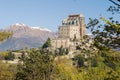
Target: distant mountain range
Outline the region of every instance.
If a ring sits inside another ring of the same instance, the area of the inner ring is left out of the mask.
[[[0,50],[16,50],[21,49],[26,47],[31,48],[35,48],[40,46],[46,41],[48,37],[53,38],[54,38],[55,34],[55,33],[50,30],[46,28],[34,27],[30,27],[24,24],[18,23],[15,24],[10,26],[4,29],[1,30],[7,31],[11,31],[13,32],[13,36],[12,37],[8,39],[3,42],[0,43]]]

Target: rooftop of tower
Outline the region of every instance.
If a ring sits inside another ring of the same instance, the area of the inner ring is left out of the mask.
[[[85,16],[82,14],[74,14],[72,15],[67,16],[70,17],[80,17],[78,16],[83,17]]]
[[[78,22],[78,18],[83,18],[85,16],[82,14],[73,14],[71,15],[70,15],[66,18],[62,20],[62,25],[66,25],[64,26],[69,25],[78,25],[79,21]]]

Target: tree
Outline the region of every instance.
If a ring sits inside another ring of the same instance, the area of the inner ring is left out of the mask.
[[[120,13],[120,0],[108,0],[114,4],[114,6],[110,6],[108,9],[108,11],[112,12],[112,14],[117,13],[115,12]]]
[[[20,61],[23,61],[24,60],[26,55],[25,56],[25,51],[23,51],[21,55],[21,57],[19,57]]]
[[[119,48],[120,50],[120,22],[114,19],[112,16],[108,19],[104,18],[106,17],[101,16],[100,19],[101,20],[94,18],[96,19],[89,18],[90,22],[88,24],[87,28],[91,29],[91,31],[94,36],[94,46],[95,46],[99,49],[98,53],[98,57],[96,59],[100,58],[99,59],[101,60],[97,60],[97,63],[99,71],[103,69],[105,70],[104,72],[105,76],[100,80],[119,80],[120,78],[119,76],[120,74],[119,68],[118,68],[120,64],[119,63],[119,58],[117,57],[120,57],[119,52],[112,50],[110,50],[112,49],[110,48],[115,49]],[[113,16],[115,14],[120,14],[120,0],[108,0],[114,4],[114,6],[110,6],[108,10],[108,11],[112,12]],[[91,74],[96,72],[93,70],[96,68],[90,67],[90,71],[89,71],[88,75],[91,77],[96,74]],[[96,66],[96,62],[93,61],[95,61],[93,57],[91,61],[95,63],[95,65],[93,64],[92,66]],[[104,24],[102,23],[101,25],[101,21],[105,23]]]
[[[16,69],[16,65],[14,64],[12,64],[0,62],[0,80],[14,80],[15,79]]]
[[[54,68],[53,61],[53,60],[52,56],[48,55],[49,54],[40,53],[40,51],[38,50],[31,49],[33,50],[29,51],[28,55],[25,56],[23,60],[22,58],[22,63],[21,61],[18,65],[16,77],[16,80],[51,80],[52,73]]]
[[[42,48],[46,48],[51,47],[51,39],[49,37],[46,42],[43,44]]]
[[[62,45],[59,49],[59,55],[63,55],[65,52],[65,47],[64,49]]]
[[[103,47],[107,47],[117,49],[115,48],[120,48],[120,25],[119,21],[113,19],[115,18],[111,17],[108,19],[105,18],[101,16],[100,18],[101,20],[102,21],[106,24],[102,24],[101,25],[100,20],[96,19],[91,19],[91,18],[89,19],[90,21],[88,24],[87,28],[90,29],[91,29],[91,31],[95,38],[94,37],[95,42],[95,46],[98,46],[96,47],[101,48],[101,46]],[[115,4],[116,7],[110,6],[111,7],[107,10],[110,11],[115,14],[117,12],[119,12],[120,6],[120,1],[118,0],[119,1],[108,0]],[[113,9],[114,8],[116,9]]]
[[[77,64],[77,68],[83,67],[84,65],[85,57],[84,59],[83,55],[79,54],[80,55],[76,55],[74,58],[74,60]]]
[[[7,60],[12,60],[12,62],[15,58],[15,56],[11,51],[6,54],[8,55],[4,57],[6,61]]]
[[[14,67],[10,65],[6,64],[0,62],[0,80],[9,80],[7,79],[12,80],[13,80],[15,76],[15,65]],[[0,32],[0,41],[3,41],[13,35],[12,34],[11,32],[7,32],[3,31],[4,32]],[[4,53],[6,54],[1,56],[5,57],[7,56],[7,53]]]
[[[8,32],[2,31],[4,32],[0,32],[0,41],[3,41],[8,38],[13,34],[12,32]]]
[[[69,49],[67,47],[65,53],[66,55],[69,54]]]

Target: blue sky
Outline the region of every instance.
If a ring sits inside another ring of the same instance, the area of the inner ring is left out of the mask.
[[[86,21],[86,25],[88,22],[88,20],[90,17],[95,18],[99,18],[99,15],[101,15],[105,17],[109,17],[111,14],[107,12],[106,13],[107,8],[112,4],[107,0],[0,0],[0,28],[3,28],[8,26],[12,24],[19,23],[23,23],[29,26],[36,26],[45,27],[52,30],[53,31],[57,31],[59,25],[61,25],[61,23],[62,19],[66,18],[69,14],[77,14],[81,13],[84,14]]]

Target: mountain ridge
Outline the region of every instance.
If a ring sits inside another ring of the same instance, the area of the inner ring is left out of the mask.
[[[4,31],[9,31],[13,32],[13,36],[10,38],[1,43],[0,44],[0,50],[8,50],[8,49],[12,50],[16,50],[21,49],[25,47],[31,48],[35,48],[40,46],[46,41],[49,36],[49,38],[53,38],[55,37],[55,33],[50,30],[46,28],[36,27],[31,27],[21,23],[17,23],[12,25],[11,25],[8,27],[4,29],[1,30]]]

